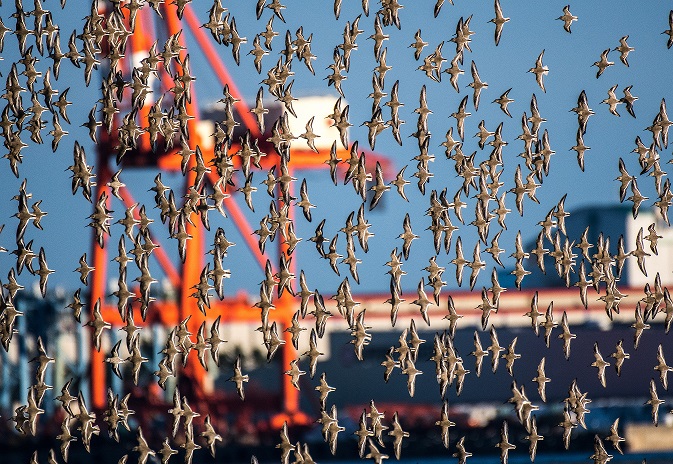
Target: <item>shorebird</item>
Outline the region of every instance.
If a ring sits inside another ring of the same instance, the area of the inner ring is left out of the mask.
[[[659,399],[657,392],[655,383],[653,378],[650,382],[649,392],[650,398],[644,405],[651,405],[651,411],[652,421],[656,427],[657,425],[658,427],[659,407],[660,405],[665,403],[665,400]]]
[[[673,11],[672,9],[669,13],[668,20],[668,25],[669,29],[661,33],[668,35],[667,48],[670,49],[673,45]]]
[[[503,26],[506,22],[510,21],[510,18],[504,16],[500,4],[499,0],[494,0],[495,17],[488,21],[495,24],[495,45],[498,46],[499,44],[502,32]]]
[[[508,431],[508,423],[504,420],[501,429],[500,440],[501,441],[494,446],[500,449],[500,458],[502,464],[507,464],[509,451],[514,449],[517,447],[509,442]]]
[[[512,116],[509,111],[508,106],[509,104],[515,101],[509,98],[509,94],[512,88],[507,89],[499,98],[493,101],[493,103],[497,103],[500,107],[500,108],[505,114],[511,118]]]
[[[472,61],[471,66],[471,72],[473,80],[474,81],[467,85],[473,89],[473,104],[476,112],[478,110],[481,92],[483,89],[489,87],[487,83],[482,81],[478,73],[477,67],[474,61]]]
[[[628,46],[627,41],[630,35],[626,35],[619,39],[620,45],[613,50],[620,52],[620,60],[624,65],[629,66],[628,57],[629,53],[635,50],[635,48]]]
[[[624,351],[623,344],[623,340],[620,340],[617,344],[614,352],[610,356],[615,359],[615,368],[618,376],[621,376],[621,369],[625,359],[629,359],[630,355]]]
[[[458,464],[466,464],[467,458],[471,457],[473,454],[467,451],[466,450],[464,445],[465,437],[461,437],[459,441],[456,443],[456,447],[457,451],[451,456],[458,458]]]
[[[571,26],[573,22],[578,20],[577,16],[573,16],[569,9],[571,5],[566,5],[563,9],[563,15],[557,18],[557,20],[562,20],[564,23],[564,28],[566,32],[571,33]]]
[[[535,67],[530,68],[528,72],[535,74],[537,83],[542,90],[546,93],[546,91],[543,80],[544,76],[548,74],[549,70],[547,66],[544,66],[542,62],[545,51],[544,48],[536,60]]]
[[[546,384],[552,380],[546,376],[545,371],[545,358],[543,357],[540,362],[537,368],[537,376],[531,380],[536,382],[538,386],[538,392],[543,402],[546,402]]]
[[[598,69],[596,76],[596,79],[600,77],[607,67],[614,65],[614,62],[608,61],[608,54],[612,50],[608,48],[601,53],[601,56],[599,61],[594,62],[592,66],[596,66]]]
[[[598,344],[596,341],[594,344],[594,353],[595,361],[590,366],[598,368],[598,378],[601,384],[605,388],[606,386],[606,380],[605,369],[611,364],[605,361],[602,356],[599,350]]]

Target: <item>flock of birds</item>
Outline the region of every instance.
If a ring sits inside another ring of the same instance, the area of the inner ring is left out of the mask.
[[[55,88],[63,62],[82,69],[87,87],[96,68],[106,69],[99,99],[82,123],[95,145],[102,130],[114,134],[118,170],[107,183],[111,194],[120,199],[122,160],[138,147],[140,134],[148,133],[152,151],[179,147],[183,173],[195,179],[183,198],[156,176],[153,188],[155,204],[184,262],[188,240],[187,223],[200,220],[209,230],[211,210],[226,214],[222,202],[235,191],[242,193],[249,208],[254,212],[255,172],[264,156],[278,156],[278,165],[267,172],[263,183],[273,199],[255,234],[262,254],[267,243],[280,235],[287,247],[276,270],[268,259],[256,306],[260,311],[263,342],[270,361],[284,343],[281,329],[290,332],[296,350],[303,330],[301,323],[310,313],[316,322],[309,335],[309,349],[285,371],[299,389],[301,357],[308,358],[311,379],[322,355],[317,346],[332,315],[318,290],[310,290],[303,270],[295,290],[290,256],[300,241],[289,208],[299,205],[307,222],[313,220],[307,180],[302,180],[298,198],[291,196],[296,179],[290,175],[290,145],[300,138],[317,153],[312,117],[303,134],[292,135],[288,122],[295,114],[292,93],[295,57],[313,74],[312,34],[286,31],[278,62],[267,70],[251,111],[265,134],[265,92],[282,104],[283,114],[273,123],[268,140],[276,154],[264,154],[249,131],[232,154],[236,99],[224,87],[224,119],[215,124],[213,160],[190,142],[189,113],[194,76],[179,33],[153,45],[129,74],[120,67],[140,9],[151,8],[161,17],[176,14],[181,19],[191,0],[175,0],[171,8],[161,0],[128,0],[94,1],[81,31],[73,31],[63,53],[60,28],[39,0],[30,11],[16,0],[10,29],[0,18],[0,52],[13,35],[22,59],[2,67],[6,79],[0,125],[8,168],[19,179],[26,139],[39,146],[48,133],[54,153],[59,151],[70,124],[68,91]],[[516,167],[513,188],[503,192],[503,122],[492,132],[480,121],[476,136],[480,150],[491,147],[490,156],[482,161],[463,152],[470,97],[462,97],[442,145],[463,183],[452,199],[447,189],[430,191],[427,211],[435,254],[452,253],[457,285],[462,285],[464,269],[468,268],[471,291],[488,263],[482,259],[482,246],[496,264],[502,266],[499,238],[506,227],[509,198],[523,217],[525,201],[539,202],[535,193],[549,173],[553,152],[535,94],[521,120],[522,163]],[[352,51],[357,50],[362,14],[344,27],[343,42],[335,47],[326,82],[341,95],[328,117],[339,133],[326,162],[335,186],[341,173],[363,200],[334,237],[324,236],[325,218],[309,239],[337,276],[345,263],[352,279],[359,284],[357,248],[366,254],[373,231],[365,215],[395,191],[406,201],[405,167],[388,183],[378,162],[372,174],[356,141],[349,141],[349,109],[342,84],[349,72]],[[515,287],[529,274],[524,261],[533,256],[543,272],[547,255],[553,258],[556,272],[567,286],[576,286],[586,308],[588,287],[600,292],[608,318],[619,312],[622,295],[617,286],[626,260],[636,260],[640,271],[647,276],[646,258],[658,252],[656,223],[638,233],[632,251],[620,236],[615,255],[610,250],[610,236],[589,243],[587,227],[578,244],[566,235],[565,195],[544,217],[534,250],[525,250],[520,231],[513,246]],[[135,205],[125,210],[117,248],[118,284],[113,294],[123,319],[127,356],[120,355],[121,339],[104,360],[121,379],[123,366],[129,365],[134,384],[148,358],[143,356],[134,311],[145,320],[153,299],[149,259],[155,248],[145,205]],[[27,335],[17,331],[17,319],[23,315],[12,303],[23,288],[18,279],[24,270],[37,278],[42,296],[46,297],[50,270],[45,250],[26,238],[30,223],[41,231],[41,200],[34,201],[25,179],[14,197],[15,261],[0,292],[0,340],[7,351],[13,338]],[[374,58],[371,119],[365,121],[370,148],[387,128],[402,146],[399,81],[386,88],[388,27],[401,28],[401,4],[394,0],[381,0],[379,9],[372,12]],[[155,375],[161,388],[193,350],[203,367],[220,362],[220,317],[208,327],[203,322],[194,341],[185,319],[169,333]],[[434,337],[432,357],[443,403],[437,421],[445,448],[450,448],[447,388],[455,383],[458,396],[469,371],[452,342],[461,315],[448,295],[448,328]],[[637,137],[635,150],[642,174],[652,178],[658,197],[653,205],[668,226],[673,194],[658,152],[667,146],[670,125],[664,99],[648,130],[653,134],[649,144]],[[456,49],[452,59],[442,56],[444,41],[424,57],[425,43],[418,29],[410,46],[426,78],[439,83],[445,73],[456,92],[472,34],[471,17],[458,19],[451,41]],[[82,144],[75,140],[70,171],[73,193],[95,204],[90,223],[100,247],[111,233],[113,217],[107,193],[94,196],[96,176]],[[502,358],[512,378],[517,339],[502,347],[489,317],[498,311],[502,288],[494,266],[490,288],[482,288],[481,328],[490,333],[490,346],[483,348],[479,331],[474,333],[474,373],[480,377],[484,359],[490,356],[493,373]],[[386,458],[384,436],[392,436],[394,456],[399,459],[407,433],[396,412],[387,426],[373,399],[361,416],[356,432],[360,456],[380,463]],[[67,463],[70,444],[80,440],[87,450],[101,429],[81,392],[73,397],[69,380],[56,398],[65,413],[59,436],[61,457]],[[199,433],[193,429],[198,414],[176,388],[171,410],[173,439],[182,423],[186,464],[202,445],[214,456],[221,438],[207,415]],[[224,280],[234,272],[223,266],[231,243],[220,226],[193,295],[201,312],[207,313],[212,291],[224,298]],[[45,373],[53,359],[38,338],[35,382],[11,419],[20,433],[36,435],[46,390]],[[419,347],[423,342],[413,320],[381,362],[386,383],[396,369],[406,376],[409,394],[414,396]],[[673,302],[658,273],[635,309],[634,348],[659,312],[664,314],[666,333],[673,319]],[[372,335],[346,276],[334,297],[339,312],[349,325],[357,358],[362,361]],[[428,117],[432,113],[423,84],[417,106],[415,173],[418,189],[424,197],[432,174]],[[234,17],[216,0],[203,26],[220,45],[231,48],[236,65],[241,65],[247,39],[239,34]],[[409,214],[405,214],[399,247],[393,248],[389,259],[391,323],[394,327],[402,299],[402,267],[416,238]],[[265,30],[254,37],[250,51],[257,74],[263,71],[263,58],[271,53],[278,21],[285,22],[281,1],[257,0],[257,20],[269,12]],[[415,304],[424,322],[430,327],[429,307],[440,304],[445,269],[433,255],[418,286]],[[535,460],[539,441],[534,405],[522,385],[513,380],[511,404],[526,433],[531,461]],[[572,429],[585,424],[590,399],[575,382],[570,385],[561,423],[565,448],[569,448]],[[330,388],[324,371],[316,388],[322,409],[318,421],[332,453],[336,453],[338,435],[346,429],[338,423],[336,406],[326,407]],[[130,431],[128,399],[109,392],[103,419],[110,437],[118,441],[120,426]],[[582,90],[572,111],[578,116],[575,151],[582,171],[587,148],[583,139],[593,112]],[[461,236],[451,241],[470,199],[475,197],[473,225],[479,238],[470,259],[465,258]],[[646,199],[621,158],[619,162],[620,201],[630,200],[634,219]],[[541,313],[536,295],[527,314],[536,335],[543,329],[547,347],[558,324],[552,304]],[[307,444],[292,444],[286,424],[280,432],[281,462],[313,463]],[[298,299],[291,327],[281,328],[273,319],[274,298],[287,292]],[[622,453],[618,418],[607,437],[595,436],[593,461],[601,464],[612,460],[605,443]],[[176,452],[167,436],[160,451],[151,449],[138,426],[136,457],[143,464],[158,453],[165,464]],[[615,50],[625,67],[632,51],[626,34],[615,49],[607,48],[594,64],[597,79],[611,66],[610,55]],[[614,85],[603,102],[616,117],[621,104],[635,118],[633,86],[624,87],[620,99]],[[112,326],[102,318],[100,299],[91,310],[92,343],[100,352],[104,332]],[[473,112],[478,113],[482,91],[488,87],[473,60],[470,65]],[[544,93],[548,71],[542,50],[529,71]],[[499,43],[509,20],[496,0],[494,6],[495,46]],[[569,360],[573,335],[565,311],[561,317],[559,337]],[[248,379],[238,357],[231,378],[242,401]],[[503,423],[498,447],[503,464],[516,445],[509,442],[508,422]],[[647,403],[655,426],[662,403],[653,378]],[[542,357],[534,380],[541,401],[546,402],[545,385],[549,382]],[[593,364],[604,387],[608,362],[595,343]],[[668,366],[661,345],[656,356],[661,388],[667,389]],[[611,355],[618,375],[629,356],[621,340]],[[68,306],[79,323],[85,305],[80,287]],[[83,254],[76,270],[85,289],[93,269]],[[558,19],[568,34],[577,18],[566,5]],[[472,454],[465,449],[464,436],[456,443],[454,456],[463,464]],[[493,101],[509,118],[510,89]],[[137,269],[138,294],[128,285],[129,264]],[[673,10],[668,19],[668,49],[673,45]],[[160,77],[168,91],[158,93],[151,78]],[[351,152],[349,160],[338,159],[338,143]],[[148,100],[152,101],[145,122],[137,116]],[[370,17],[369,0],[361,1],[364,17]],[[334,1],[334,16],[340,18],[341,0]],[[338,241],[342,233],[346,242],[345,257]],[[438,17],[444,1],[438,0],[433,13]],[[491,235],[494,218],[501,230]],[[52,61],[46,68],[37,65],[43,59]],[[48,462],[59,462],[53,449]]]

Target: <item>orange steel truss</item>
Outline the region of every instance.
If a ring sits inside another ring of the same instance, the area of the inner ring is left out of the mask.
[[[205,242],[205,228],[199,220],[188,223],[186,232],[193,237],[188,241],[184,263],[177,267],[162,247],[156,248],[152,254],[167,278],[178,292],[177,302],[153,301],[147,316],[148,322],[172,326],[189,317],[188,330],[195,334],[202,322],[220,316],[222,322],[251,322],[259,320],[259,314],[245,293],[213,302],[206,317],[198,310],[196,300],[190,296],[191,288],[198,283],[200,274],[204,266]],[[176,5],[165,3],[161,20],[148,8],[138,10],[135,31],[129,38],[127,44],[127,56],[145,56],[155,40],[154,32],[161,27],[168,36],[176,35],[186,26],[221,84],[228,86],[230,94],[238,100],[235,105],[243,126],[262,148],[271,147],[262,136],[255,120],[207,34],[203,30],[189,3],[185,8],[183,20],[178,19]],[[286,343],[281,350],[282,403],[277,409],[281,412],[274,418],[273,423],[306,424],[309,418],[300,411],[298,391],[292,386],[290,377],[282,374],[298,355],[291,341],[292,334],[282,331]],[[139,136],[138,148],[126,154],[122,163],[127,167],[154,166],[160,171],[180,171],[180,157],[175,150],[153,155],[148,132]],[[110,188],[106,185],[111,179],[116,130],[109,135],[101,129],[96,164],[97,174],[96,199],[105,193],[109,204],[111,200]],[[89,297],[90,309],[98,300],[105,302],[108,261],[108,239],[100,248],[94,239],[92,243],[93,270]],[[228,215],[240,232],[254,260],[264,269],[267,259],[252,236],[253,229],[230,191],[230,195],[223,203]],[[105,408],[108,374],[103,353],[92,349],[90,361],[92,407],[100,409]],[[297,170],[325,169],[329,151],[322,149],[319,153],[293,148],[288,168],[290,175]],[[189,384],[196,400],[205,398],[204,384],[205,371],[193,355],[179,377]],[[275,310],[268,316],[283,329],[289,327],[298,301],[288,292],[275,301]],[[186,103],[187,113],[194,117],[188,122],[190,150],[202,145],[197,128],[199,115],[195,91],[192,87],[191,100]],[[114,325],[124,324],[116,306],[102,303],[103,319]],[[146,127],[148,114],[154,102],[148,97],[136,118],[139,127]],[[271,148],[261,162],[264,169],[279,165],[280,159]],[[123,187],[120,191],[125,208],[136,204],[128,187]],[[120,59],[117,67],[128,74],[134,65],[129,57]],[[386,159],[374,154],[368,154],[367,165],[379,161],[385,169],[390,166]],[[196,173],[188,169],[184,179],[184,192],[194,183]],[[164,87],[173,78],[160,62],[158,65]],[[185,48],[180,53],[181,61],[188,53],[184,35],[180,34],[180,45]],[[287,256],[286,245],[280,239],[278,254]],[[206,164],[213,158],[213,152],[202,150]],[[213,184],[218,180],[216,172],[211,172],[207,179]],[[340,149],[337,154],[341,157],[348,157],[351,151]],[[196,161],[192,155],[188,168],[195,166]],[[236,151],[238,147],[233,143],[229,153]],[[296,263],[293,259],[290,270],[293,274]],[[295,217],[290,204],[289,219]]]

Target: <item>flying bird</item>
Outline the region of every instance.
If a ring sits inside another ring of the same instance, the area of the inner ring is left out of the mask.
[[[544,84],[544,76],[548,74],[549,70],[547,66],[544,66],[542,61],[544,56],[545,50],[542,50],[537,59],[534,67],[530,68],[528,72],[535,74],[536,81],[540,88],[546,93],[546,90]]]
[[[569,33],[571,33],[571,26],[573,22],[578,20],[577,16],[573,16],[570,10],[570,5],[566,5],[563,9],[563,15],[557,18],[557,20],[562,20],[564,23],[564,30]]]
[[[495,0],[494,2],[495,14],[495,18],[488,21],[495,24],[495,43],[498,47],[500,40],[501,36],[503,27],[504,24],[510,20],[510,18],[504,17],[500,4],[500,0]]]

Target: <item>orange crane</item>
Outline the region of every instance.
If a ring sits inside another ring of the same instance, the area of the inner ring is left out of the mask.
[[[184,262],[178,268],[160,245],[152,254],[179,296],[176,302],[158,300],[151,303],[147,321],[172,327],[189,317],[188,330],[194,334],[205,319],[212,320],[219,316],[222,322],[253,322],[259,319],[259,314],[246,296],[227,297],[212,304],[206,316],[199,311],[196,300],[190,296],[192,287],[197,284],[204,265],[205,241],[205,228],[200,221],[188,222],[186,231],[192,238],[187,243]],[[270,147],[210,39],[204,31],[189,4],[183,10],[183,20],[179,19],[175,4],[161,4],[162,19],[148,8],[137,10],[135,31],[128,39],[128,46],[133,52],[119,60],[118,66],[128,77],[133,65],[130,56],[141,56],[149,51],[156,38],[154,33],[160,29],[169,36],[177,35],[183,49],[180,54],[181,61],[189,53],[183,35],[178,34],[186,26],[196,40],[197,45],[222,85],[227,85],[231,95],[238,100],[235,104],[241,123],[258,142],[260,147]],[[272,424],[277,426],[285,422],[297,425],[308,424],[309,418],[300,411],[299,392],[292,386],[291,378],[283,373],[297,356],[289,332],[283,332],[285,343],[281,350],[281,403]],[[138,147],[123,157],[122,164],[125,168],[142,167],[154,167],[161,171],[179,171],[181,158],[176,150],[153,153],[148,133],[139,136]],[[108,204],[111,200],[110,189],[106,184],[111,180],[111,167],[120,115],[117,115],[116,125],[109,135],[101,130],[96,166],[97,174],[96,199],[106,193]],[[108,251],[108,241],[104,240],[101,247],[93,240],[92,251],[94,271],[89,300],[91,309],[98,300],[104,303],[106,294]],[[233,196],[229,196],[223,203],[228,215],[240,232],[254,260],[264,269],[267,259],[252,236],[253,229]],[[91,349],[91,395],[93,408],[105,408],[108,373],[104,361],[104,354]],[[326,168],[329,152],[323,149],[316,152],[293,148],[288,168],[290,175],[297,170]],[[180,376],[190,388],[197,400],[207,395],[204,389],[205,371],[193,355]],[[287,292],[274,302],[275,309],[270,316],[283,330],[289,326],[298,301]],[[186,105],[187,113],[194,117],[188,121],[190,150],[202,145],[197,128],[200,119],[195,92],[192,88],[191,100]],[[117,325],[124,323],[115,306],[102,303],[103,319]],[[147,127],[150,109],[154,102],[148,97],[137,115],[137,122],[140,127]],[[135,203],[129,187],[122,187],[120,191],[125,208]],[[262,158],[262,167],[266,169],[279,164],[281,157],[270,155]],[[375,154],[368,154],[367,163],[380,162],[384,168],[389,167],[387,160]],[[194,182],[196,173],[189,169],[184,177],[185,192]],[[159,62],[161,78],[164,86],[174,78]],[[202,151],[207,165],[213,157],[213,152]],[[278,252],[287,257],[287,245],[280,243]],[[337,156],[350,157],[350,150],[339,149]],[[217,180],[217,175],[213,170],[207,178],[213,185]],[[229,153],[235,153],[239,147],[233,142]],[[190,168],[196,164],[193,155],[189,163]],[[288,218],[293,219],[292,204]]]

